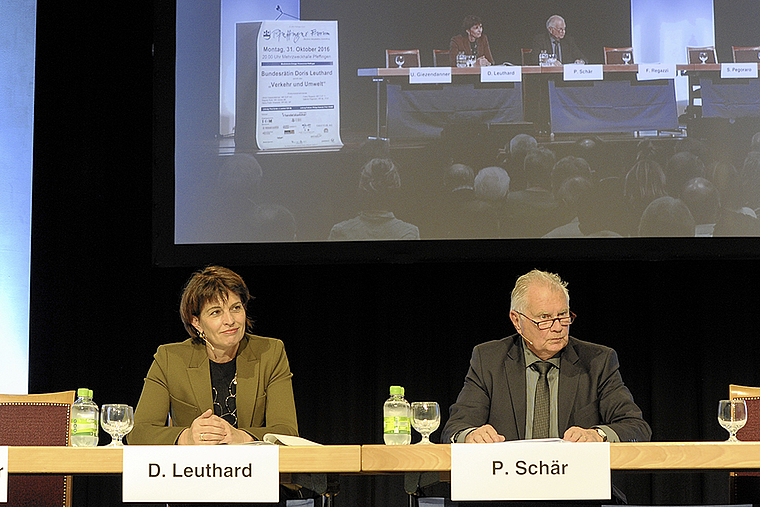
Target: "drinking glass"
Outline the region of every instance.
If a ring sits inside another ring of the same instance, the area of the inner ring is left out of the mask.
[[[404,56],[402,55],[397,55],[395,58],[395,63],[397,64],[398,68],[401,68],[403,66],[404,60]]]
[[[700,52],[699,55],[699,59],[702,64],[705,64],[708,58],[708,56],[706,52]]]
[[[112,447],[123,446],[122,438],[132,430],[134,425],[134,416],[132,407],[125,404],[104,404],[101,408],[101,427],[112,436],[112,441],[106,447]]]
[[[422,435],[422,440],[417,444],[430,444],[429,435],[438,429],[440,422],[440,410],[437,402],[413,402],[411,406],[412,418],[412,427]]]
[[[623,63],[627,65],[631,60],[632,57],[630,52],[624,52],[622,55],[622,59]]]
[[[729,432],[730,436],[727,441],[732,442],[739,442],[735,434],[746,424],[747,416],[747,410],[745,401],[740,399],[732,400],[720,400],[718,410],[718,420],[721,426]]]

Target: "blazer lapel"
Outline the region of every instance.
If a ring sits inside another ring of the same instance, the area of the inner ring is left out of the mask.
[[[189,363],[187,369],[188,380],[192,389],[195,398],[196,406],[199,407],[201,414],[208,409],[213,407],[213,401],[211,389],[210,369],[208,357],[204,347],[194,346],[192,355]]]
[[[558,399],[558,426],[561,439],[563,431],[569,427],[570,414],[572,413],[577,391],[580,371],[578,365],[579,357],[572,343],[572,338],[569,338],[570,341],[563,351],[561,356]]]
[[[237,375],[237,391],[236,402],[238,418],[238,427],[251,427],[253,422],[253,414],[255,401],[259,395],[259,384],[258,379],[259,375],[260,361],[259,357],[250,345],[249,339],[245,338],[241,343],[241,349],[238,354],[236,361]]]
[[[515,424],[518,437],[521,440],[525,438],[526,412],[526,385],[524,356],[522,348],[518,345],[518,341],[523,339],[517,334],[507,351],[507,363],[512,363],[505,366],[507,374],[507,387],[512,405],[512,412],[515,418],[514,422]]]

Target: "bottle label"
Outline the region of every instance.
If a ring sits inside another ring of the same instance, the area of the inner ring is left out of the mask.
[[[411,430],[410,421],[408,417],[384,417],[384,434],[411,434]]]
[[[72,435],[77,435],[98,436],[98,427],[97,420],[88,418],[84,418],[76,419],[77,418],[71,420],[72,430]]]

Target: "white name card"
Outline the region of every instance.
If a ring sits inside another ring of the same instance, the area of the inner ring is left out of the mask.
[[[522,67],[518,66],[506,66],[501,65],[497,66],[481,66],[481,82],[522,82]]]
[[[553,440],[535,442],[527,441],[509,442],[494,444],[451,444],[451,496],[454,501],[508,500],[576,500],[611,499],[610,453],[608,443],[573,443]]]
[[[563,66],[563,77],[565,81],[603,80],[603,66],[595,64],[590,65],[578,64],[568,64]]]
[[[725,63],[721,65],[721,78],[725,79],[736,78],[758,78],[758,63]]]
[[[123,453],[123,502],[279,502],[279,447],[274,445],[234,446],[125,446]]]
[[[414,67],[409,69],[409,84],[424,84],[447,83],[452,83],[451,72],[451,67]]]
[[[0,503],[7,503],[8,501],[7,497],[8,485],[8,447],[3,445],[0,449]]]
[[[666,79],[676,79],[676,64],[639,64],[638,68],[637,79],[639,81]]]

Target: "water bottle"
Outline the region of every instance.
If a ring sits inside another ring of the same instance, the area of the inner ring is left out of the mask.
[[[547,66],[548,54],[546,50],[541,50],[541,51],[538,57],[540,66]]]
[[[71,437],[72,445],[76,447],[90,447],[97,446],[99,437],[98,432],[98,428],[99,412],[98,407],[92,400],[93,391],[84,387],[77,390],[77,398],[71,408]]]
[[[464,52],[460,51],[457,55],[456,59],[457,67],[466,67],[466,56]]]
[[[404,397],[404,388],[400,386],[390,386],[390,397],[384,404],[383,410],[384,416],[384,443],[387,445],[408,445],[411,441],[411,429],[410,418],[411,414],[410,405]]]

